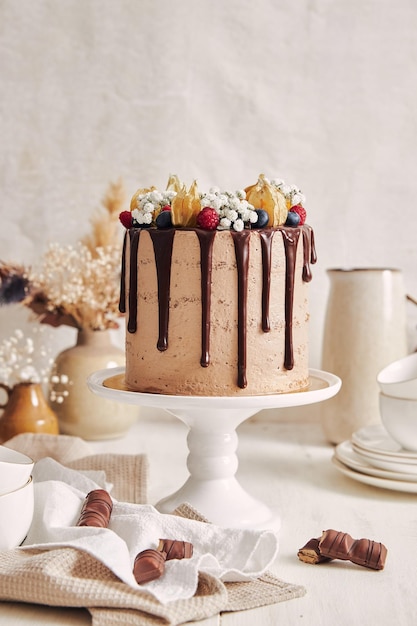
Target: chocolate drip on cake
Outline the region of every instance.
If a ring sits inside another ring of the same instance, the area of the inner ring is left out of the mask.
[[[126,251],[128,231],[126,231],[124,237],[123,241],[122,260],[121,269],[120,284],[120,288],[119,309],[120,313],[126,313],[126,284],[125,280],[126,264]]]
[[[212,254],[215,235],[217,231],[206,231],[198,230],[196,231],[200,245],[201,282],[202,327],[202,342],[200,363],[202,367],[208,367],[210,360],[210,321],[211,299]]]
[[[302,230],[303,236],[303,267],[302,278],[304,282],[310,282],[312,278],[310,263],[314,264],[317,260],[316,249],[315,251],[314,233],[311,227],[306,225]]]
[[[157,349],[164,352],[168,346],[169,307],[171,267],[173,243],[175,232],[174,228],[167,230],[150,230],[149,232],[153,243],[157,273],[159,312],[159,334],[157,344]]]
[[[293,313],[294,289],[294,282],[296,262],[296,255],[300,232],[299,230],[292,228],[282,229],[283,240],[285,249],[286,262],[285,277],[285,345],[284,366],[286,370],[291,370],[294,366],[293,343],[292,327]]]
[[[272,242],[275,231],[273,230],[260,231],[260,235],[262,258],[262,328],[263,332],[270,332],[270,319],[269,315],[270,303],[271,264],[272,252]]]
[[[238,282],[238,386],[243,389],[247,387],[246,368],[246,353],[247,313],[247,290],[248,278],[249,256],[249,242],[251,230],[239,232],[231,231],[234,243],[237,266]]]
[[[129,305],[127,329],[129,333],[135,333],[137,329],[137,279],[138,265],[137,261],[139,240],[141,231],[140,229],[132,229],[129,231],[130,239],[130,253],[129,276]]]
[[[258,231],[261,244],[262,266],[262,330],[266,333],[271,330],[270,311],[270,299],[273,239],[277,231],[281,232],[285,253],[285,343],[284,368],[290,370],[294,368],[293,327],[294,285],[298,243],[302,232],[303,242],[303,261],[302,280],[309,283],[312,277],[310,265],[317,261],[313,231],[307,224],[299,228],[283,227]],[[160,230],[148,229],[152,241],[157,274],[158,308],[158,332],[157,349],[162,352],[168,349],[171,267],[175,229]],[[247,387],[247,301],[250,237],[253,231],[245,230],[241,232],[230,231],[234,244],[237,269],[238,295],[238,387],[242,389]],[[205,368],[209,366],[210,360],[212,257],[216,231],[205,231],[201,229],[195,229],[199,241],[201,274],[201,350],[200,365]],[[119,308],[122,313],[128,312],[127,329],[129,333],[136,333],[138,325],[137,315],[138,307],[138,253],[141,228],[132,228],[128,231],[130,248],[128,268],[126,263],[127,247],[127,235],[123,244],[122,267]]]

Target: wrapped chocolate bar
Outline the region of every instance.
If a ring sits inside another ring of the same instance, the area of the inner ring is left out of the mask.
[[[88,493],[84,501],[79,518],[76,525],[79,526],[88,526],[104,528],[108,527],[113,506],[112,500],[108,492],[102,489],[97,489]]]

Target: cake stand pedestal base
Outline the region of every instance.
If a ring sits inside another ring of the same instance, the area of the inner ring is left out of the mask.
[[[310,387],[302,392],[261,396],[206,397],[196,396],[179,396],[134,392],[127,389],[124,382],[124,367],[97,371],[89,377],[87,383],[94,393],[120,402],[164,409],[185,423],[189,429],[187,440],[189,451],[187,466],[190,476],[179,490],[159,501],[155,507],[162,512],[171,513],[179,504],[188,503],[211,522],[221,526],[244,528],[271,528],[278,531],[281,518],[266,505],[249,495],[236,479],[238,460],[236,453],[238,446],[237,426],[263,408],[280,408],[310,404],[325,400],[335,395],[340,390],[341,382],[337,376],[317,370],[310,370]]]
[[[229,526],[232,520],[235,527],[268,528],[279,529],[280,519],[266,505],[249,495],[242,487],[235,476],[238,466],[238,458],[236,454],[238,446],[238,436],[235,428],[258,411],[256,407],[235,409],[210,407],[210,401],[206,407],[166,409],[189,427],[187,442],[189,453],[186,464],[191,475],[181,488],[173,494],[156,503],[156,508],[162,512],[168,513],[184,502],[188,502],[210,521],[221,526]]]

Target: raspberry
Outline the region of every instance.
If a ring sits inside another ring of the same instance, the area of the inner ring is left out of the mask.
[[[300,220],[299,224],[300,226],[304,224],[306,219],[306,210],[300,205],[296,205],[292,207],[291,207],[290,211],[296,213],[300,216]]]
[[[122,211],[119,215],[119,219],[123,226],[127,229],[131,228],[132,226],[132,216],[131,212],[126,210],[127,211]]]
[[[219,223],[219,217],[217,213],[214,208],[208,207],[204,207],[197,216],[197,226],[203,229],[208,230],[215,230]]]

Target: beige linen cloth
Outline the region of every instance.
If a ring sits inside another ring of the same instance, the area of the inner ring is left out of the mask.
[[[0,600],[35,603],[54,606],[87,608],[92,617],[92,626],[175,625],[207,618],[225,611],[237,611],[255,608],[302,596],[306,593],[304,587],[282,581],[269,572],[254,581],[225,583],[207,573],[200,573],[197,591],[192,598],[162,604],[142,588],[134,589],[122,581],[101,562],[84,551],[69,547],[58,547],[49,550],[25,548],[17,548],[0,554]],[[91,447],[79,438],[62,435],[24,434],[9,440],[5,445],[27,454],[36,461],[49,456],[68,468],[89,473],[99,483],[104,481],[111,486],[111,494],[119,501],[145,505],[147,498],[147,486],[148,466],[145,455],[91,454]],[[188,519],[206,522],[196,510],[186,503],[172,513]]]

